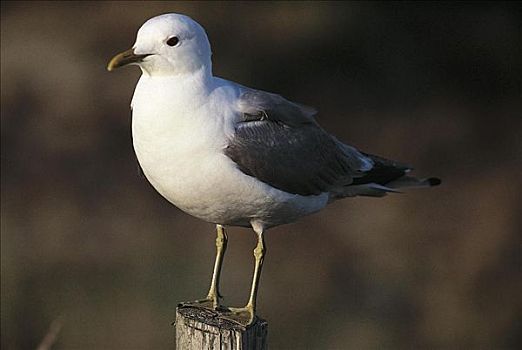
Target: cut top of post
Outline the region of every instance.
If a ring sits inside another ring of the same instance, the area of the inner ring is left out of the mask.
[[[266,350],[267,346],[268,324],[265,320],[258,318],[249,326],[245,326],[222,317],[224,315],[219,311],[206,308],[180,305],[176,311],[176,350],[199,350],[203,349],[214,350]]]

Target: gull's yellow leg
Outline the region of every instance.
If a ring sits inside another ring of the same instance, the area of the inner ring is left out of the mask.
[[[224,227],[218,224],[216,227],[217,234],[216,237],[216,255],[213,273],[211,282],[207,298],[185,303],[190,306],[200,305],[204,307],[210,307],[217,310],[220,306],[220,300],[221,296],[219,292],[219,285],[221,270],[225,252],[227,247],[228,238]]]
[[[258,291],[260,277],[266,249],[264,241],[263,231],[258,234],[258,242],[256,248],[254,249],[255,265],[250,296],[246,308],[252,311],[252,316],[255,315],[257,295]]]
[[[256,225],[252,225],[258,237],[257,247],[254,250],[255,264],[251,290],[249,300],[246,306],[242,308],[229,308],[230,311],[237,316],[240,322],[246,318],[243,316],[247,316],[246,323],[247,325],[252,324],[255,318],[256,308],[256,303],[259,284],[260,277],[266,249],[264,241],[263,231],[262,227]]]
[[[228,238],[224,227],[218,224],[216,227],[217,232],[216,243],[216,256],[212,278],[210,288],[207,296],[207,300],[212,301],[213,308],[216,309],[219,307],[219,301],[221,297],[219,290],[219,285],[221,270],[222,265],[224,256],[227,246]]]

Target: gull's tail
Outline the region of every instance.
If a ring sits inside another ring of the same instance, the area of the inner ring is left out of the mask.
[[[332,199],[356,196],[365,196],[380,197],[384,196],[388,193],[400,193],[401,189],[431,187],[441,185],[441,179],[433,177],[422,179],[407,175],[412,169],[409,165],[403,164],[377,156],[368,154],[363,154],[372,160],[374,164],[370,170],[362,174],[362,176],[354,178],[352,183],[337,189],[331,192]]]

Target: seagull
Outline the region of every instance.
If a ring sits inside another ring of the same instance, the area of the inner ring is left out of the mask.
[[[336,200],[348,197],[362,196],[381,197],[407,187],[428,187],[440,184],[439,178],[419,179],[409,175],[411,166],[360,151],[340,141],[320,127],[315,118],[316,109],[290,101],[277,94],[254,89],[214,76],[212,72],[211,47],[204,28],[186,15],[170,13],[151,18],[142,25],[132,48],[113,57],[106,68],[110,70],[127,65],[138,65],[142,72],[132,99],[132,141],[137,158],[144,175],[156,190],[171,203],[190,215],[216,225],[216,255],[211,283],[207,297],[193,303],[224,312],[231,319],[245,325],[253,324],[256,314],[256,303],[261,272],[266,251],[264,233],[272,227],[293,222],[302,217],[317,212]],[[222,264],[228,240],[225,228],[231,226],[249,227],[257,234],[257,244],[253,252],[255,261],[251,290],[246,306],[239,308],[222,306],[219,285]]]

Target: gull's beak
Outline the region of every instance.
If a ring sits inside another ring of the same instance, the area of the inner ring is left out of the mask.
[[[118,54],[111,59],[107,67],[107,71],[111,71],[116,68],[124,66],[129,64],[142,62],[143,59],[151,54],[135,54],[132,48],[128,50]]]

